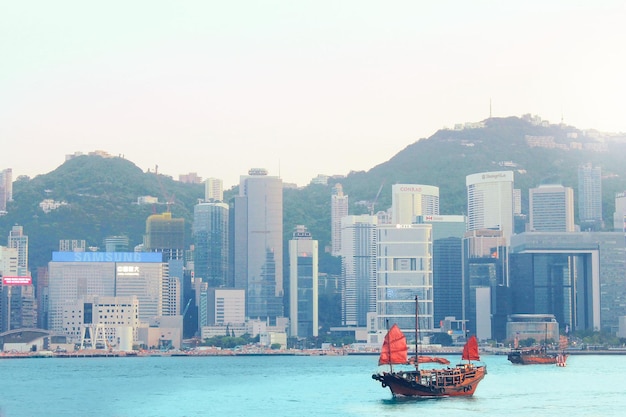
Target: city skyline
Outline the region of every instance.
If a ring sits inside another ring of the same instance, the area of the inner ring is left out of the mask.
[[[516,4],[448,2],[442,3],[402,2],[390,5],[358,2],[303,2],[267,5],[246,1],[236,4],[215,4],[193,1],[185,5],[109,3],[106,10],[91,4],[49,3],[36,0],[27,4],[16,2],[6,5],[0,18],[0,50],[7,63],[0,68],[0,134],[11,148],[0,155],[0,166],[13,166],[13,176],[46,174],[62,164],[64,155],[101,149],[136,162],[145,171],[158,165],[161,172],[174,176],[195,171],[204,178],[221,177],[227,189],[238,183],[240,173],[252,166],[262,166],[288,183],[303,185],[318,174],[341,175],[374,167],[421,138],[429,137],[439,129],[490,118],[535,114],[551,122],[610,132],[626,132],[626,122],[619,111],[626,86],[621,80],[626,64],[619,53],[626,29],[622,24],[626,10],[621,2],[528,2]],[[354,152],[355,143],[377,152]]]

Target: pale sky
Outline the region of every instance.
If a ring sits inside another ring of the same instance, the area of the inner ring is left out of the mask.
[[[562,120],[576,128],[626,133],[626,3],[622,1],[439,1],[295,0],[273,1],[131,1],[5,0],[0,6],[0,169],[13,168],[13,176],[46,174],[62,164],[66,154],[103,150],[114,155],[121,154],[145,171],[159,165],[159,172],[175,177],[192,171],[205,178],[222,178],[227,189],[252,167],[262,167],[285,181],[305,185],[318,174],[346,174],[352,170],[367,170],[386,161],[417,139],[428,137],[441,128],[488,119],[490,108],[494,117],[520,116],[529,113],[558,124]]]

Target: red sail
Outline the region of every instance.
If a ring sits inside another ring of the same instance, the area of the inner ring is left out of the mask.
[[[440,357],[423,356],[419,356],[418,359],[418,363],[437,363],[445,365],[450,364],[450,362],[448,359]]]
[[[407,348],[406,338],[398,326],[395,323],[389,330],[384,340],[379,360],[379,365],[406,364],[407,362],[407,354],[408,346]]]
[[[462,360],[480,360],[477,340],[475,336],[471,336],[467,341],[464,347],[462,355]]]
[[[421,355],[417,357],[417,362],[418,364],[427,363],[437,363],[445,365],[450,364],[450,361],[447,359],[442,357],[422,356]],[[415,357],[411,357],[408,361],[409,364],[414,364],[416,363],[416,359]]]

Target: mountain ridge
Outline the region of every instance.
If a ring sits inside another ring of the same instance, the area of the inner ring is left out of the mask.
[[[390,159],[365,171],[353,172],[342,178],[332,177],[328,185],[311,184],[297,189],[284,188],[284,233],[286,246],[295,225],[304,224],[323,248],[330,243],[330,198],[333,185],[339,181],[350,198],[350,214],[368,213],[379,189],[376,210],[384,210],[391,205],[391,185],[395,183],[425,184],[440,187],[440,214],[464,214],[466,210],[465,175],[481,172],[511,170],[515,172],[515,187],[521,189],[523,211],[527,209],[528,189],[537,186],[547,179],[574,188],[577,195],[577,167],[584,163],[602,166],[604,221],[611,226],[615,192],[626,191],[626,168],[621,160],[626,151],[626,141],[620,136],[604,141],[571,126],[538,124],[531,119],[509,117],[505,118],[491,118],[463,129],[441,129],[431,136],[408,145]],[[190,244],[193,207],[204,195],[204,185],[177,182],[167,175],[143,171],[130,161],[120,157],[105,158],[97,155],[85,155],[70,159],[53,171],[30,178],[19,177],[14,183],[13,193],[14,201],[8,204],[8,214],[0,218],[0,234],[5,240],[13,224],[21,224],[29,237],[31,270],[47,264],[51,251],[58,250],[59,239],[85,239],[88,246],[102,247],[104,237],[124,234],[129,236],[131,247],[141,243],[147,216],[170,209],[173,216],[185,218],[187,239]],[[67,203],[45,214],[38,204],[46,198]],[[157,196],[160,204],[139,205],[136,200],[142,196]],[[337,263],[329,260],[320,271],[337,270]],[[224,193],[226,202],[238,190],[234,187]]]

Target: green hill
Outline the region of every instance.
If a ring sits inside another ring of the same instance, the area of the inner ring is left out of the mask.
[[[299,189],[284,189],[284,223],[285,245],[297,224],[305,224],[323,248],[330,243],[330,200],[332,184],[341,182],[345,193],[349,195],[352,214],[366,213],[380,189],[375,211],[387,209],[391,204],[391,185],[395,183],[414,183],[438,186],[440,190],[440,210],[442,214],[463,214],[466,210],[465,176],[469,174],[486,171],[515,170],[515,187],[521,189],[523,210],[527,208],[528,190],[547,180],[559,182],[574,189],[577,196],[577,169],[580,164],[589,162],[602,168],[603,178],[604,221],[611,230],[615,193],[626,190],[626,167],[623,163],[626,146],[625,135],[601,139],[568,126],[535,124],[525,118],[490,118],[479,127],[456,130],[440,130],[430,137],[411,144],[388,161],[380,164],[365,172],[353,172],[344,178],[331,180],[328,185],[312,185]],[[168,176],[142,171],[131,162],[117,157],[81,156],[69,160],[52,172],[32,178],[17,178],[13,190],[14,201],[8,205],[8,215],[0,217],[0,244],[5,245],[9,231],[14,224],[22,225],[29,238],[30,269],[35,275],[37,267],[46,265],[61,239],[85,239],[88,246],[103,247],[103,238],[113,235],[128,235],[132,246],[142,243],[146,219],[150,214],[164,212],[169,205],[174,217],[185,217],[187,238],[190,244],[193,207],[204,194],[203,185],[179,183]],[[320,254],[322,258],[320,271],[338,273],[339,263],[327,254]],[[68,203],[45,214],[38,204],[46,198]],[[136,199],[141,196],[157,196],[160,204],[138,205]],[[531,147],[528,142],[534,138],[543,138],[551,147]],[[235,193],[234,189],[225,193],[226,200]]]

